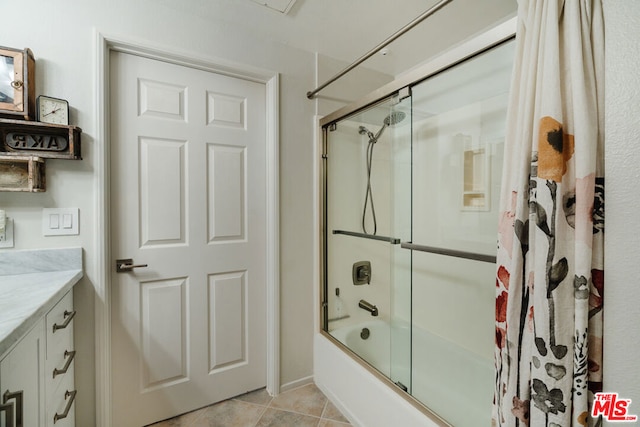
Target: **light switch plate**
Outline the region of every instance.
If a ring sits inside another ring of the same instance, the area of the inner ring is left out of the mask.
[[[79,234],[79,208],[47,208],[43,210],[42,225],[43,236],[75,235]]]

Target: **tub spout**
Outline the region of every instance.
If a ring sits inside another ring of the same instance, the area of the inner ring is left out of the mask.
[[[378,316],[378,308],[374,305],[362,299],[359,302],[359,307],[371,313],[372,316]]]

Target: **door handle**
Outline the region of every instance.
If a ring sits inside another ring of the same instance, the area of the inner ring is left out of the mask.
[[[16,408],[15,413],[16,413],[15,420],[15,427],[23,427],[23,391],[13,392],[6,390],[3,396],[3,409],[5,409],[4,406],[9,404],[9,400],[15,399],[16,402],[15,407]],[[10,409],[7,413],[13,415],[12,404]],[[13,423],[9,423],[9,417],[7,416],[6,420],[8,425],[12,425]]]
[[[0,414],[5,411],[5,422],[7,427],[14,427],[14,402],[7,402],[9,403],[0,404]]]
[[[141,264],[135,265],[133,261],[133,259],[120,259],[116,260],[116,272],[118,273],[129,272],[133,271],[134,268],[141,268],[148,267],[148,264]]]

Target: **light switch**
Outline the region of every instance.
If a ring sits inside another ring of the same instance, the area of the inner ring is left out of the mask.
[[[70,229],[72,228],[73,220],[72,222],[73,216],[70,214],[63,214],[63,218],[62,227],[65,229]]]
[[[52,229],[59,229],[59,214],[50,214],[49,217],[49,228]]]
[[[42,227],[44,236],[67,235],[79,235],[79,208],[48,208],[43,210],[43,214]]]

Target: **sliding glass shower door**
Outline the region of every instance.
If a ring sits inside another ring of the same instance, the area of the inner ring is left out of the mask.
[[[493,355],[495,331],[495,262],[499,199],[502,169],[507,103],[513,57],[513,43],[506,43],[412,87],[413,148],[412,201],[413,208],[412,245],[402,245],[412,249],[412,395],[455,426],[490,425],[493,390]]]
[[[393,93],[388,97],[324,126],[323,169],[324,174],[323,207],[323,328],[411,400],[415,400],[455,427],[490,425],[493,388],[493,365],[495,298],[495,256],[507,102],[514,46],[510,40]]]
[[[325,329],[378,371],[406,390],[410,385],[410,254],[400,248],[400,242],[411,239],[411,211],[404,204],[410,201],[411,157],[410,99],[402,101],[396,95],[374,106],[344,119],[327,129],[325,157],[326,189],[325,205],[326,281]]]

